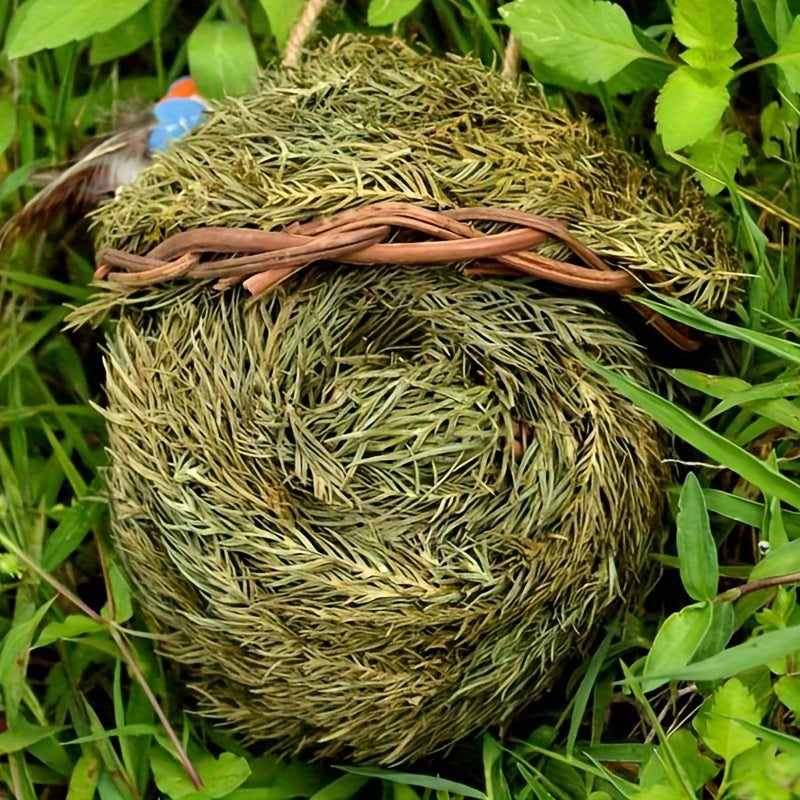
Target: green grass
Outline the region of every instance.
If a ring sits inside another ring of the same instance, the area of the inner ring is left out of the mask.
[[[653,116],[654,98],[682,55],[665,2],[637,3],[631,19],[666,72],[633,75],[635,90],[622,95],[613,79],[589,86],[533,37],[523,43],[551,101],[594,114],[626,142],[673,174],[699,172],[732,233],[750,281],[731,317],[714,321],[676,301],[647,301],[664,314],[720,338],[703,352],[701,369],[671,369],[671,393],[660,396],[591,365],[675,435],[680,461],[674,492],[672,533],[660,558],[666,571],[645,605],[609,622],[584,664],[578,663],[549,700],[519,719],[500,745],[497,731],[403,772],[287,761],[242,748],[220,730],[185,714],[175,698],[176,675],[156,656],[111,543],[102,487],[104,428],[93,402],[102,402],[101,331],[61,332],[66,306],[84,300],[91,273],[92,243],[75,223],[15,242],[0,252],[0,546],[0,797],[83,800],[151,797],[257,799],[380,797],[395,800],[484,796],[498,800],[646,798],[788,798],[800,795],[800,613],[793,581],[800,569],[800,340],[800,302],[796,272],[800,203],[796,133],[800,119],[790,59],[717,80],[731,95],[719,129],[668,155]],[[0,1],[0,29],[7,47],[0,56],[0,208],[7,217],[31,194],[24,181],[33,171],[75,152],[134,97],[153,98],[192,61],[190,33],[205,20],[244,23],[261,63],[278,55],[276,5],[248,0],[202,4],[150,0],[127,29],[8,58],[14,14],[44,0]],[[419,39],[435,51],[477,52],[488,64],[501,52],[507,30],[490,0],[426,0],[397,21],[398,34]],[[752,66],[790,48],[798,2],[742,0],[736,48]],[[367,3],[333,6],[321,23],[322,31],[367,30]],[[711,30],[723,29],[729,1],[708,2]],[[673,144],[693,135],[672,118],[664,129],[663,112],[658,123]],[[721,149],[741,141],[734,158],[708,158],[716,141]],[[533,19],[543,6],[531,0],[518,13]],[[185,767],[189,762],[204,784],[198,794]],[[701,6],[677,1],[676,18]],[[716,52],[711,34],[704,52]]]

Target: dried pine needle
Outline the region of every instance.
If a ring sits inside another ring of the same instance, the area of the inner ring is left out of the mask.
[[[97,211],[98,250],[106,247],[143,253],[176,231],[205,226],[279,228],[292,223],[380,201],[415,202],[433,209],[476,206],[501,206],[564,220],[576,237],[612,265],[630,269],[651,285],[664,285],[703,311],[723,308],[740,277],[718,222],[701,206],[702,191],[689,181],[673,189],[640,158],[622,150],[586,122],[547,108],[537,93],[509,83],[474,59],[438,59],[418,54],[398,40],[343,36],[308,57],[297,71],[267,70],[256,93],[219,102],[209,121],[162,155],[114,201]],[[554,243],[551,255],[565,254]]]
[[[185,668],[202,710],[238,730],[248,740],[266,740],[279,749],[393,764],[429,753],[484,725],[498,722],[548,689],[569,655],[592,633],[595,617],[622,593],[634,592],[662,509],[664,472],[655,424],[580,365],[576,347],[645,381],[644,356],[613,322],[589,302],[548,297],[522,279],[470,280],[451,270],[344,268],[311,271],[299,285],[247,302],[239,289],[220,295],[200,287],[182,291],[159,311],[123,308],[107,358],[111,498],[115,536],[155,627],[166,634],[162,650]]]
[[[73,319],[89,319],[113,309],[117,320],[108,348],[109,483],[115,540],[138,584],[143,607],[163,637],[163,652],[182,666],[201,712],[222,720],[249,741],[265,741],[278,750],[393,764],[429,754],[486,725],[501,722],[547,690],[613,602],[636,593],[663,507],[662,441],[653,422],[581,365],[578,350],[647,383],[646,358],[619,326],[590,301],[548,295],[525,279],[467,278],[451,268],[312,268],[267,296],[248,300],[239,287],[220,294],[206,285],[169,284],[140,291],[107,287]],[[144,253],[174,232],[205,226],[278,228],[369,203],[398,200],[433,208],[501,206],[563,219],[578,238],[607,260],[708,310],[723,308],[739,280],[722,234],[690,183],[672,191],[638,158],[622,151],[585,123],[547,109],[534,93],[508,84],[473,60],[422,56],[398,41],[341,37],[307,58],[295,72],[267,71],[257,92],[220,103],[207,123],[164,154],[96,215],[98,246]]]

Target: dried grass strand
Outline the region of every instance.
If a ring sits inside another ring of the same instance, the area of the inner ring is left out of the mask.
[[[241,286],[221,295],[200,284],[163,289],[158,309],[147,294],[128,295],[106,358],[110,465],[108,479],[116,544],[125,561],[166,655],[182,666],[202,712],[225,722],[249,741],[265,741],[280,751],[394,764],[427,755],[486,725],[500,722],[547,690],[611,603],[636,591],[663,505],[662,445],[654,423],[580,364],[578,349],[646,383],[649,378],[641,352],[607,315],[588,301],[547,296],[524,278],[473,280],[450,269],[341,267],[336,271],[313,266],[288,287],[247,301]]]
[[[256,93],[220,102],[206,123],[155,159],[148,169],[95,215],[99,247],[145,255],[174,234],[201,228],[239,228],[304,235],[296,227],[337,218],[340,213],[398,202],[452,216],[453,209],[475,208],[545,217],[570,232],[572,244],[554,235],[537,249],[545,257],[564,261],[579,243],[578,261],[592,258],[633,275],[652,288],[666,289],[706,312],[729,306],[742,279],[719,221],[703,207],[701,191],[689,181],[672,187],[634,154],[624,152],[586,122],[547,108],[537,92],[507,81],[475,60],[453,57],[439,59],[417,53],[398,40],[344,36],[307,55],[295,70],[268,69]],[[493,226],[519,224],[495,219],[462,219],[494,233]]]

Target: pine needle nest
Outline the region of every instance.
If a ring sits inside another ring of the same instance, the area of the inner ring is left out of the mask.
[[[110,282],[76,318],[116,310],[107,358],[108,480],[115,538],[166,655],[181,665],[201,711],[223,721],[251,741],[265,741],[278,749],[392,764],[429,754],[484,726],[501,722],[547,691],[614,602],[636,594],[663,507],[663,443],[653,422],[583,365],[581,352],[646,384],[647,360],[629,335],[594,302],[502,274],[476,278],[450,266],[343,265],[329,258],[256,298],[230,280],[222,293],[208,280],[158,283]],[[723,305],[736,279],[721,237],[689,185],[673,195],[633,156],[614,148],[584,123],[546,109],[536,94],[508,84],[473,60],[423,57],[397,41],[343,38],[312,54],[296,72],[267,71],[257,92],[221,103],[205,125],[166,153],[97,215],[99,249],[130,253],[150,270],[153,250],[174,233],[220,227],[277,230],[375,203],[411,203],[432,210],[488,206],[548,215],[608,263],[712,309]],[[554,237],[541,246],[549,259],[563,258],[571,249]],[[484,224],[483,233],[503,233],[496,221]]]

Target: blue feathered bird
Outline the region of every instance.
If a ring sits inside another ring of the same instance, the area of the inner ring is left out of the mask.
[[[144,121],[103,137],[80,152],[73,163],[45,186],[0,229],[0,245],[9,234],[46,223],[59,209],[82,210],[96,204],[136,177],[147,164],[153,152],[166,149],[170,142],[199,125],[207,109],[207,103],[197,91],[193,78],[185,77],[174,82],[164,96],[152,107],[152,111]]]

